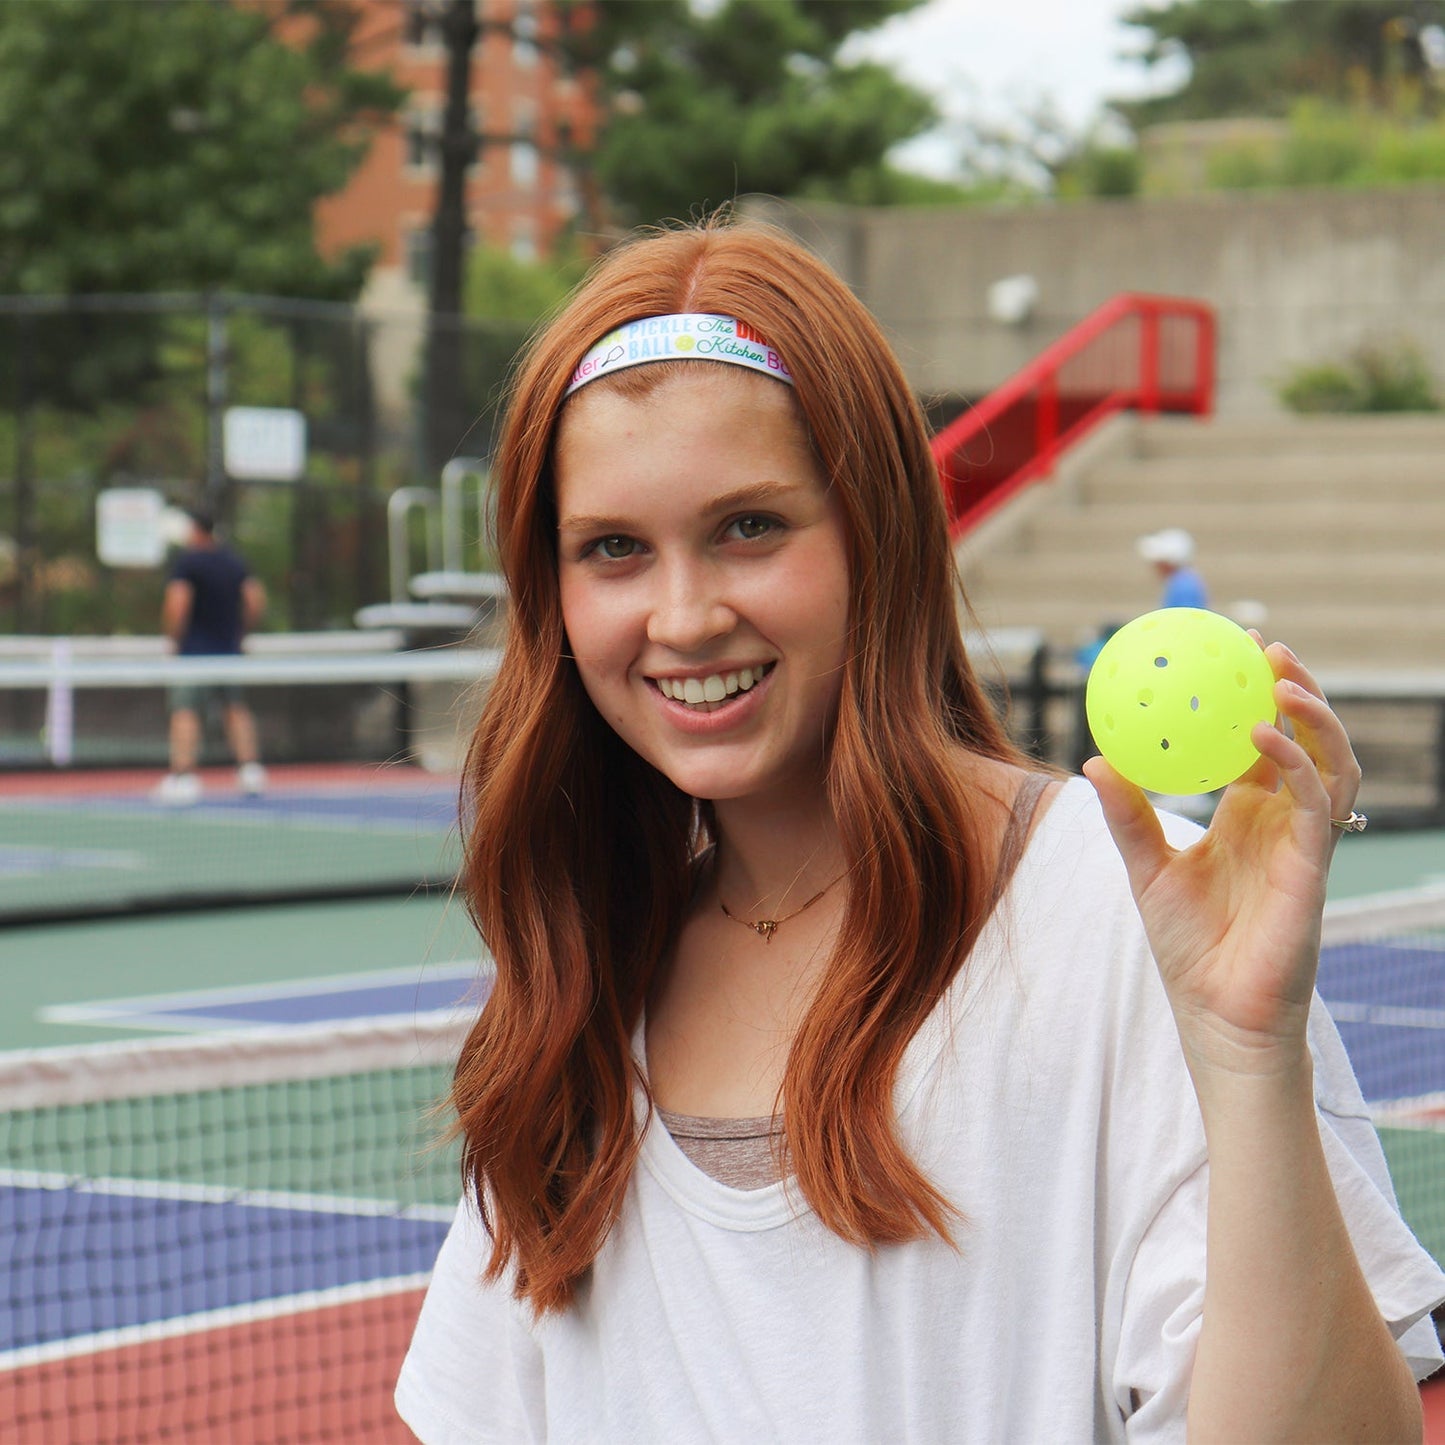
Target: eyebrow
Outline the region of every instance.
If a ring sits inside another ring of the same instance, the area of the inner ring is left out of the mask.
[[[802,490],[804,483],[777,481],[762,481],[735,488],[720,494],[708,503],[705,510],[709,516],[749,507],[762,506]],[[563,518],[558,525],[558,532],[592,534],[625,533],[632,524],[624,518],[602,514],[575,514]]]

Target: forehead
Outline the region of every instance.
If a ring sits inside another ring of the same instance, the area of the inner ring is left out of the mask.
[[[734,497],[750,488],[778,495],[787,487],[823,491],[826,485],[791,389],[782,383],[729,368],[687,363],[643,390],[606,381],[581,389],[566,407],[558,431],[552,471],[558,520],[565,527],[577,517],[621,519],[647,513],[659,521],[663,512],[677,516],[713,507],[721,496]]]

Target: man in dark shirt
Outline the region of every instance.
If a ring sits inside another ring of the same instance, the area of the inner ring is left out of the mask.
[[[162,627],[179,655],[239,655],[245,634],[259,622],[266,605],[265,589],[237,553],[216,539],[213,519],[204,512],[190,511],[188,539],[173,561],[162,604]],[[256,795],[265,790],[266,774],[259,761],[256,725],[238,684],[216,686],[182,685],[170,689],[169,772],[156,791],[160,802],[186,806],[200,799],[201,785],[196,769],[201,747],[203,709],[209,694],[218,694],[226,738],[238,768],[238,782],[243,792]]]

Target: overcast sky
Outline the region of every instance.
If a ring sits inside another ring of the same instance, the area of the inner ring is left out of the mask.
[[[1150,73],[1121,57],[1139,49],[1146,33],[1121,24],[1118,17],[1136,7],[1135,0],[927,0],[926,4],[850,43],[847,55],[876,57],[937,98],[945,113],[983,115],[999,121],[1048,99],[1071,126],[1083,130],[1096,115],[1105,97],[1142,95],[1153,89],[1173,89],[1184,77],[1180,69]],[[895,159],[911,168],[946,174],[957,144],[936,135],[901,150]]]

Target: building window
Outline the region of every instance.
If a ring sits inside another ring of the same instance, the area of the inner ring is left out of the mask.
[[[440,25],[433,6],[426,0],[404,0],[403,11],[403,40],[407,47],[428,49],[439,48],[441,44]]]
[[[435,174],[439,170],[442,117],[437,111],[421,112],[410,113],[405,122],[405,165],[408,171],[415,173]],[[480,160],[480,145],[478,141],[481,123],[480,113],[474,105],[469,112],[469,124],[473,142],[468,165],[469,169],[476,167]]]
[[[405,235],[405,269],[408,280],[424,289],[430,285],[432,246],[433,238],[429,225],[409,229]]]
[[[509,151],[510,177],[513,184],[519,188],[530,190],[536,186],[539,168],[539,154],[536,146],[526,141],[512,142]]]
[[[512,59],[515,67],[527,69],[535,67],[540,55],[538,40],[539,30],[537,16],[528,0],[519,0],[512,27]]]
[[[529,218],[518,217],[513,221],[510,248],[513,258],[522,262],[536,261],[538,254],[535,225]]]
[[[409,171],[434,171],[438,163],[437,138],[437,117],[413,113],[405,119],[405,166]]]

